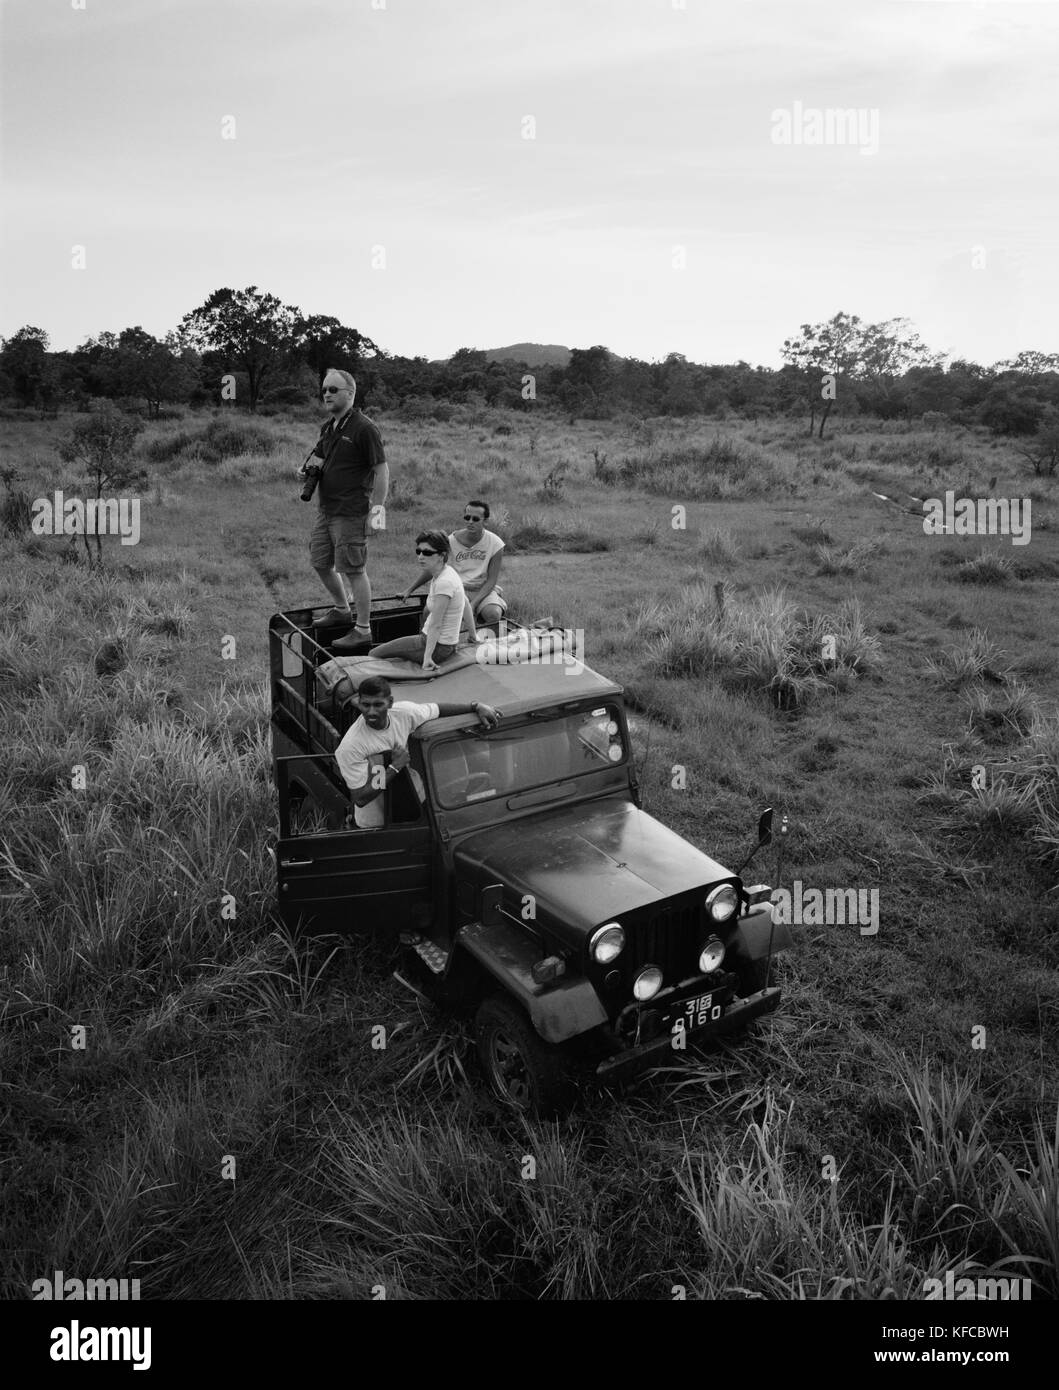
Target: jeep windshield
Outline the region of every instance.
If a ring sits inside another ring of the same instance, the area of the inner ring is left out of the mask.
[[[439,805],[449,809],[564,780],[622,762],[627,753],[617,708],[601,706],[592,709],[504,728],[503,722],[491,735],[467,735],[438,743],[429,752],[432,777]]]

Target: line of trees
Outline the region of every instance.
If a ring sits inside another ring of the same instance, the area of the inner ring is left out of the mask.
[[[1059,355],[1030,350],[988,367],[960,359],[944,365],[901,317],[873,324],[841,312],[821,323],[805,325],[782,345],[783,366],[777,370],[747,364],[699,365],[674,352],[658,363],[620,357],[601,345],[572,350],[565,366],[493,361],[485,350],[463,346],[444,363],[389,354],[360,331],[329,315],[307,315],[254,286],[242,290],[218,289],[161,340],[137,326],[92,337],[71,352],[51,351],[45,330],[24,325],[0,347],[0,395],[19,406],[44,411],[106,397],[153,417],[169,402],[201,407],[230,401],[253,412],[308,404],[317,395],[326,369],[339,366],[356,374],[363,404],[430,416],[467,402],[525,410],[560,410],[572,418],[607,418],[622,411],[644,416],[802,415],[821,438],[832,414],[866,413],[888,419],[926,417],[984,424],[998,433],[1031,436],[1059,414]]]

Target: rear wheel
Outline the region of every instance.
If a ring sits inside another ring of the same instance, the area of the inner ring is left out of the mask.
[[[504,996],[494,995],[486,999],[478,1009],[476,1020],[477,1045],[480,1062],[493,1095],[504,1103],[525,1113],[546,1118],[564,1113],[572,1102],[575,1093],[565,1057],[559,1047],[543,1041],[524,1012]]]

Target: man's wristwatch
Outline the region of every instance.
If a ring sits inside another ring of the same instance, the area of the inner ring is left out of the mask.
[[[473,701],[470,705],[470,711],[477,714],[479,707],[479,701]]]

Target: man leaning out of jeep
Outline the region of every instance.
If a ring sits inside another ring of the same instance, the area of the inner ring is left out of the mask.
[[[382,794],[409,763],[408,740],[412,731],[432,719],[475,712],[481,726],[495,728],[502,716],[500,711],[483,702],[454,703],[394,701],[389,682],[380,677],[370,677],[361,684],[356,701],[361,713],[338,745],[335,755],[339,769],[350,791],[355,810],[355,823],[358,828],[380,828],[384,823]]]

